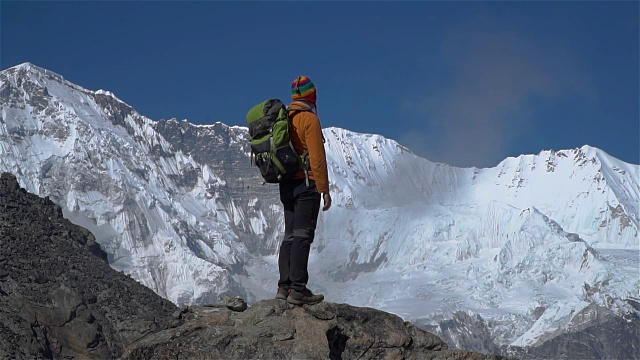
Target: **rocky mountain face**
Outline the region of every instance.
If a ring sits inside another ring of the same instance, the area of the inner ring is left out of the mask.
[[[127,345],[155,331],[166,328],[176,319],[171,316],[177,307],[139,284],[131,278],[108,267],[106,252],[102,251],[89,231],[71,223],[63,217],[61,209],[48,199],[31,194],[20,188],[14,176],[3,172],[0,178],[0,359],[60,358],[114,358],[120,356]]]
[[[619,316],[607,308],[595,305],[590,305],[578,314],[574,319],[574,323],[569,332],[558,331],[557,335],[544,342],[540,346],[508,349],[504,352],[521,359],[636,359],[640,358],[640,316],[634,312]],[[629,304],[640,309],[640,301],[628,299]]]
[[[635,322],[637,311],[633,304],[638,295],[640,166],[615,159],[601,150],[588,146],[509,158],[493,168],[457,168],[420,158],[390,139],[336,128],[324,129],[333,201],[332,210],[321,214],[311,255],[311,288],[325,294],[329,300],[388,311],[439,335],[449,346],[487,352],[499,349],[539,348],[554,338],[599,325],[604,317],[580,315],[594,306],[606,309],[619,320]],[[220,295],[239,294],[251,304],[273,296],[277,278],[276,254],[283,227],[277,187],[263,184],[256,169],[250,165],[246,128],[221,124],[195,125],[186,121],[148,119],[108,91],[91,91],[66,81],[62,76],[28,63],[0,72],[0,170],[15,174],[22,187],[61,206],[65,218],[91,231],[106,254],[111,267],[126,274],[178,306],[215,303]],[[629,333],[598,333],[605,348],[619,348],[616,339],[630,335]]]
[[[208,126],[195,126],[187,121],[161,120],[153,124],[153,129],[170,144],[171,151],[168,156],[177,151],[193,158],[196,164],[203,165],[221,179],[220,183],[211,186],[207,189],[211,197],[216,195],[221,206],[230,216],[230,227],[246,247],[247,252],[246,257],[272,255],[279,245],[280,228],[283,223],[279,209],[272,206],[279,203],[279,195],[276,187],[263,184],[263,179],[251,164],[247,152],[246,130],[238,127],[231,127],[218,123]],[[172,180],[187,189],[194,189],[202,175],[200,168],[196,167],[176,175]],[[243,259],[238,259],[239,265],[244,263]],[[254,204],[251,206],[244,206],[244,204]],[[237,269],[242,266],[232,266]]]
[[[105,254],[91,233],[65,219],[60,208],[46,198],[40,198],[21,189],[13,175],[4,172],[0,177],[0,306],[0,359],[102,359],[113,358],[134,359],[199,358],[222,359],[274,358],[283,359],[500,359],[500,357],[451,349],[436,336],[419,329],[394,315],[370,308],[357,308],[345,304],[323,303],[313,306],[295,307],[282,300],[264,300],[250,307],[219,304],[179,310],[171,303],[129,277],[108,267]]]
[[[416,323],[420,328],[436,333],[453,348],[473,349],[482,353],[491,354],[502,354],[511,358],[532,360],[537,359],[563,359],[567,360],[580,359],[640,359],[640,316],[638,312],[630,312],[622,316],[615,313],[608,308],[592,304],[574,316],[572,322],[564,328],[558,329],[534,346],[499,346],[488,330],[489,322],[478,315],[472,317],[464,312],[457,312],[452,319],[439,322],[440,329],[428,324]],[[628,305],[640,310],[640,301],[627,298]]]

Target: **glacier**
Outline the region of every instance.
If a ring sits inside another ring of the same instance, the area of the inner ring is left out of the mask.
[[[602,150],[586,145],[576,149],[554,150],[508,158],[493,168],[459,168],[421,158],[391,139],[332,127],[323,129],[334,207],[321,213],[309,265],[312,289],[323,292],[330,301],[380,308],[439,331],[440,324],[461,311],[482,318],[499,346],[532,346],[570,328],[573,319],[593,303],[623,314],[634,310],[627,300],[640,301],[640,245],[638,233],[640,188],[640,166],[619,161]],[[0,71],[0,170],[14,173],[23,187],[62,206],[67,219],[92,231],[109,257],[109,264],[178,305],[207,303],[232,292],[252,301],[275,296],[277,277],[277,251],[283,229],[277,186],[264,184],[249,159],[247,128],[222,124],[196,125],[175,119],[155,121],[145,117],[107,90],[90,91],[67,81],[60,75],[29,63]]]

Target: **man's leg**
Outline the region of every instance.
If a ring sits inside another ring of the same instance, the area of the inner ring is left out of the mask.
[[[278,262],[280,277],[278,283],[278,287],[287,289],[291,288],[290,271],[291,254],[293,239],[293,234],[285,234],[282,242],[279,249],[279,257]]]
[[[306,290],[306,286],[309,280],[308,269],[308,260],[310,251],[310,247],[314,239],[321,198],[314,185],[312,185],[295,197],[293,220],[293,240],[291,244],[290,270],[289,277],[291,281],[291,288],[299,292]]]
[[[280,198],[284,208],[285,232],[279,250],[279,257],[278,262],[280,277],[278,284],[279,288],[289,289],[291,285],[290,274],[290,264],[292,244],[294,237],[293,233],[294,219],[294,205],[293,188],[288,184],[280,184]]]

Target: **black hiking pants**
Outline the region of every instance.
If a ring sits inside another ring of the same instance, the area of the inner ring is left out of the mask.
[[[318,191],[313,180],[309,181],[310,186],[306,185],[305,180],[293,180],[279,184],[280,196],[281,201],[284,206],[285,228],[285,234],[279,250],[279,266],[280,278],[278,283],[279,287],[301,291],[305,290],[309,279],[308,270],[308,261],[311,245],[314,239],[321,200],[321,195]]]

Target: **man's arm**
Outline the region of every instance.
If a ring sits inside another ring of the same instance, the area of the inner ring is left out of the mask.
[[[309,116],[305,130],[305,134],[306,144],[309,152],[309,156],[311,167],[318,191],[323,194],[323,198],[325,205],[322,210],[327,210],[331,205],[331,198],[329,194],[329,185],[327,165],[321,126],[319,119],[314,113],[305,113]]]

